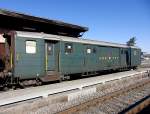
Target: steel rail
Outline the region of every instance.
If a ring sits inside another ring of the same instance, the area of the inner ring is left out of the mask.
[[[149,105],[150,105],[150,95],[149,95],[145,97],[136,103],[132,105],[126,109],[119,113],[120,114],[134,114],[138,113],[143,109]]]
[[[78,105],[71,107],[60,112],[57,113],[60,114],[67,114],[76,113],[80,111],[85,110],[90,107],[93,106],[95,106],[100,103],[114,98],[115,97],[119,96],[133,90],[142,88],[143,86],[150,83],[150,80],[145,80],[147,81],[144,81],[140,83],[136,84],[138,83],[132,85],[132,86],[127,87],[127,88],[116,91],[104,96],[97,98],[93,98],[95,99],[90,100]],[[126,114],[131,114],[131,112],[135,112],[136,109],[134,109],[134,111],[129,112]],[[149,100],[147,101],[145,101],[148,105],[149,103],[146,102],[149,102]],[[143,106],[144,105],[140,106],[143,107]]]

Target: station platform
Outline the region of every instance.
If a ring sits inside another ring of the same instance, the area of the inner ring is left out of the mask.
[[[110,81],[127,77],[133,76],[137,74],[146,72],[150,70],[150,68],[140,68],[142,69],[128,71],[115,73],[111,74],[104,75],[93,77],[81,79],[69,81],[66,81],[59,83],[52,84],[35,87],[32,87],[24,89],[14,90],[6,92],[4,92],[0,93],[0,106],[4,106],[5,105],[14,103],[27,100],[34,99],[34,98],[47,97],[50,95],[51,95],[68,91],[76,90],[77,89],[81,90],[85,87],[89,87],[97,84],[104,83],[108,81]]]

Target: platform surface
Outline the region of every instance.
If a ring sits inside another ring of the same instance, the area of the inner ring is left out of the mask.
[[[40,97],[45,97],[49,95],[58,93],[71,90],[78,89],[82,89],[83,87],[90,86],[101,83],[104,83],[108,81],[119,79],[126,77],[136,75],[134,74],[139,74],[139,72],[143,73],[150,69],[146,68],[142,68],[144,69],[139,69],[135,71],[136,70],[121,72],[110,74],[104,75],[93,77],[81,79],[69,81],[47,85],[35,87],[32,87],[24,89],[14,90],[6,92],[0,93],[0,106],[4,105],[21,101],[35,98]]]

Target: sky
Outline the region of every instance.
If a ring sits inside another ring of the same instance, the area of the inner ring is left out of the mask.
[[[11,10],[31,15],[38,16],[46,18],[58,20],[70,23],[79,25],[84,26],[89,28],[89,31],[85,33],[83,37],[88,39],[104,41],[119,43],[125,43],[132,37],[136,37],[137,41],[137,46],[143,49],[142,50],[142,51],[150,53],[150,0],[0,0],[0,8]]]

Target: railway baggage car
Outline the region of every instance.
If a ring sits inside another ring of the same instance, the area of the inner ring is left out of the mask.
[[[0,52],[5,54],[5,66],[4,70],[0,74],[1,86],[9,84],[16,84],[20,83],[26,85],[35,83],[46,82],[57,80],[63,80],[68,78],[73,75],[78,76],[84,76],[90,74],[96,74],[101,71],[114,70],[133,69],[140,65],[141,49],[137,47],[133,46],[129,46],[121,44],[99,41],[90,40],[81,38],[79,39],[71,37],[56,35],[42,33],[14,31],[3,35],[5,39],[5,52]]]

